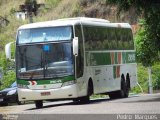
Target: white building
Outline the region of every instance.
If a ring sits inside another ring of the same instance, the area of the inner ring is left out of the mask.
[[[16,12],[15,15],[16,13],[16,18],[21,20],[25,20],[27,17],[27,12]]]

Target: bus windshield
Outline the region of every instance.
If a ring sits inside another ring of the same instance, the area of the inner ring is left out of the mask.
[[[16,60],[17,74],[17,78],[22,79],[32,79],[57,78],[75,74],[74,73],[72,48],[71,42],[60,42],[58,43],[51,43],[41,44],[23,45],[17,45],[16,54],[17,59]]]
[[[22,29],[18,31],[18,35],[17,39],[18,37],[17,43],[20,44],[31,43],[38,42],[53,41],[58,41],[71,40],[72,34],[72,28],[69,26],[64,26],[62,27],[53,27],[39,28],[23,29]]]

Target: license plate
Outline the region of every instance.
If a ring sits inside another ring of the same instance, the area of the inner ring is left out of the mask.
[[[0,99],[0,102],[4,101],[2,100],[4,99]]]
[[[51,94],[50,92],[41,92],[41,96],[47,96]]]

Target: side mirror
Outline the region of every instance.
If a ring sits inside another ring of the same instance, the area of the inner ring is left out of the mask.
[[[11,57],[11,45],[15,42],[11,42],[5,45],[5,50],[6,58],[10,60],[12,60]]]
[[[76,56],[78,56],[78,37],[75,37],[73,40],[73,54]]]

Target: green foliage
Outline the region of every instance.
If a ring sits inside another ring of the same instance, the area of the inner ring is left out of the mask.
[[[140,64],[138,64],[137,74],[138,78],[138,82],[142,88],[144,93],[148,93],[148,88],[149,90],[148,85],[148,68],[143,66]],[[160,88],[160,63],[156,63],[156,64],[152,66],[152,80],[153,90],[159,90]],[[132,88],[132,92],[137,93],[138,93],[142,92],[139,86],[136,86],[133,90]]]
[[[36,3],[37,5],[37,1],[35,0],[25,0],[24,4],[32,4]]]
[[[3,89],[9,87],[16,79],[15,75],[15,71],[7,71],[7,72],[4,76],[2,80],[2,84],[4,85],[0,86],[0,89]]]
[[[76,4],[73,8],[73,12],[74,10],[73,14],[75,17],[80,15],[81,11],[81,7],[79,2],[78,4]]]
[[[97,95],[92,95],[91,98],[92,99],[105,98],[108,96],[104,94],[95,94]]]
[[[138,79],[137,77],[138,81],[138,82],[142,88],[145,93],[149,92],[148,91],[148,77],[147,68],[143,66],[140,64],[138,64],[137,73]],[[140,86],[136,86],[132,91],[133,92],[139,93],[142,92],[140,88],[138,87]]]
[[[123,11],[127,11],[128,10],[132,7],[134,7],[136,10],[137,14],[142,14],[140,13],[144,12],[144,14],[149,14],[146,12],[149,12],[151,8],[155,6],[156,5],[158,5],[153,1],[155,0],[147,0],[149,1],[141,0],[106,0],[106,4],[109,4],[118,5],[119,11],[119,12]]]
[[[2,81],[1,79],[3,85],[0,86],[0,89],[3,89],[10,86],[16,79],[15,78],[15,71],[13,70],[14,68],[14,62],[13,62],[6,60],[4,52],[0,52],[0,65],[2,68],[3,74],[3,76]]]
[[[16,13],[16,9],[15,8],[11,8],[10,13],[11,14],[15,14]]]
[[[153,74],[152,73],[153,85],[153,89],[155,90],[159,90],[160,88],[160,63],[157,64],[152,67],[152,72]]]
[[[17,28],[22,24],[26,23],[18,20],[15,20],[17,19],[13,16],[11,15],[9,16],[8,17],[9,21],[10,21],[9,25],[3,28],[1,28],[0,35],[0,43],[1,41],[0,48],[0,67],[2,68],[3,72],[3,79],[1,80],[3,85],[0,86],[0,89],[3,89],[10,86],[16,79],[15,78],[15,66],[14,62],[6,60],[6,57],[4,51],[4,47],[6,43],[13,41],[15,41]],[[14,54],[15,48],[13,45],[12,50],[12,58],[14,58]]]
[[[136,48],[137,59],[139,63],[140,62],[145,66],[152,66],[157,60],[158,62],[158,52],[156,48],[156,44],[152,41],[152,37],[151,39],[148,30],[144,29],[147,27],[139,29],[139,32],[138,30],[137,34],[135,38]]]
[[[5,72],[7,68],[7,63],[4,52],[0,52],[0,67],[2,67],[2,70]]]
[[[60,1],[61,3],[61,0],[46,0],[46,4],[49,5],[50,8],[53,8],[57,6]]]

